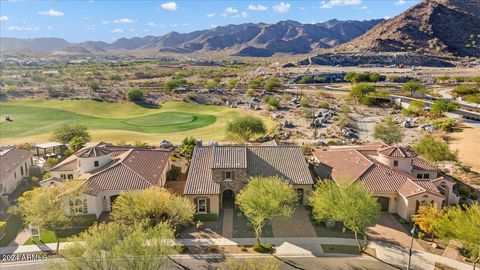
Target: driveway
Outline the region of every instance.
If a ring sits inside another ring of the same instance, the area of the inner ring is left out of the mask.
[[[316,233],[309,216],[309,212],[306,210],[304,206],[300,205],[295,210],[292,215],[289,219],[279,219],[272,222],[272,229],[274,237],[317,237]]]
[[[382,213],[381,217],[378,223],[374,226],[368,229],[367,234],[370,240],[383,241],[402,246],[409,249],[411,241],[411,235],[391,214],[387,213]],[[425,249],[414,240],[413,248],[417,250],[425,251]]]

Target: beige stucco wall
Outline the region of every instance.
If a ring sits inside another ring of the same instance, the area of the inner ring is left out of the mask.
[[[411,173],[413,168],[412,165],[412,158],[391,157],[383,155],[384,154],[379,154],[377,158],[378,161],[392,168],[398,169],[408,173]],[[394,161],[398,161],[398,166],[394,166]]]
[[[80,178],[81,174],[79,172],[75,171],[51,171],[52,176],[61,179],[61,174],[67,175],[71,174],[73,175],[73,179],[77,179]]]
[[[80,158],[77,159],[77,165],[79,169],[79,171],[83,173],[92,171],[93,170],[101,168],[112,161],[111,153],[106,155],[98,157]],[[99,166],[95,168],[94,164],[95,160],[99,162]]]
[[[385,197],[389,198],[389,203],[388,212],[391,213],[396,213],[397,211],[398,206],[399,196],[396,192],[392,193],[392,192],[376,192],[371,194],[375,195],[373,196],[380,197]]]
[[[399,216],[405,219],[409,219],[411,216],[415,214],[417,199],[420,203],[425,200],[429,203],[433,200],[434,204],[438,206],[439,207],[441,207],[443,199],[443,197],[436,196],[425,192],[420,194],[413,196],[407,198],[400,195],[399,200],[398,208],[397,212]]]
[[[440,190],[439,186],[445,186],[448,191],[447,197],[445,199],[447,203],[452,204],[457,204],[459,200],[459,198],[453,191],[453,187],[455,184],[454,182],[448,181],[434,181],[433,184]]]
[[[418,170],[414,170],[413,169],[412,174],[416,179],[418,173],[421,173],[422,175],[426,173],[430,174],[428,179],[434,179],[438,177],[438,172],[436,171],[419,170]]]
[[[30,175],[30,171],[32,164],[32,159],[30,158],[16,167],[14,171],[13,171],[4,178],[1,179],[0,184],[1,185],[0,192],[1,190],[0,195],[3,194],[9,194],[15,190],[22,180],[26,178]],[[23,169],[23,175],[22,177],[21,170],[21,166]],[[25,163],[26,164],[26,168],[28,169],[25,169]]]
[[[219,199],[220,195],[186,195],[184,196],[190,199],[192,203],[194,203],[194,199],[202,198],[206,198],[210,199],[210,213],[213,214],[219,215],[220,205],[220,201]]]

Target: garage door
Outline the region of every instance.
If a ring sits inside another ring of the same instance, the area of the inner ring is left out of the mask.
[[[387,197],[377,197],[377,201],[381,206],[381,211],[385,211],[384,212],[388,211],[389,205],[389,200],[391,200]]]

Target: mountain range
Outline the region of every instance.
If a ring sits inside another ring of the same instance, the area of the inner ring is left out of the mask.
[[[16,50],[29,50],[47,53],[63,52],[72,53],[88,53],[105,52],[117,50],[125,50],[129,51],[136,50],[181,53],[187,53],[211,51],[219,51],[234,55],[247,56],[259,56],[264,57],[279,53],[298,54],[309,53],[316,50],[330,48],[349,41],[363,34],[384,20],[381,19],[365,21],[348,21],[330,20],[322,23],[312,24],[304,24],[294,21],[283,21],[273,24],[260,23],[256,24],[252,23],[233,25],[220,26],[210,29],[185,33],[171,32],[162,36],[151,36],[128,38],[121,38],[112,43],[89,41],[81,43],[71,43],[59,38],[38,38],[32,39],[0,38],[0,47],[1,51]]]
[[[480,0],[424,0],[397,16],[378,24],[366,33],[349,42],[335,48],[335,52],[346,52],[350,53],[361,52],[411,52],[421,54],[480,57]]]

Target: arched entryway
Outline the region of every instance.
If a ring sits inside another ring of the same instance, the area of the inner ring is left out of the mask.
[[[449,196],[449,191],[448,186],[445,185],[445,184],[441,184],[443,185],[438,186],[438,190],[440,191],[440,195],[441,193],[445,198],[444,202],[445,204],[449,202],[448,200]]]
[[[235,199],[235,195],[233,191],[229,189],[225,190],[224,190],[222,194],[222,207],[225,208],[234,208]]]

